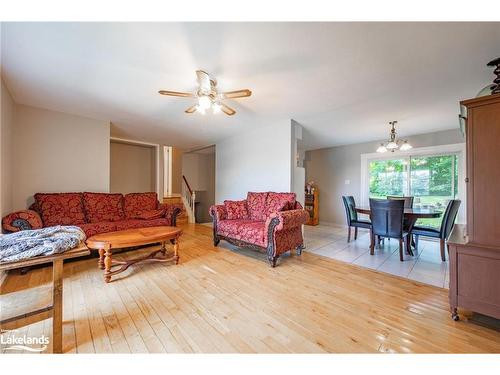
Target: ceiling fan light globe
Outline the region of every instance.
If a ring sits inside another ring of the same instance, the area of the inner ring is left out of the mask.
[[[386,147],[382,144],[377,148],[376,152],[380,153],[384,153],[388,151]]]
[[[409,141],[403,141],[405,142],[401,145],[400,150],[403,151],[407,151],[413,148],[413,146],[409,143],[407,142]]]
[[[217,114],[221,112],[221,105],[219,103],[215,103],[213,105],[212,104],[213,114]]]
[[[395,150],[399,148],[399,147],[396,142],[390,141],[392,142],[389,142],[386,146],[387,149],[391,150]]]
[[[205,108],[202,108],[199,104],[196,108],[196,112],[200,114],[205,115],[205,110],[206,112]]]
[[[198,99],[199,107],[203,109],[204,110],[209,109],[211,105],[211,101],[209,97],[207,96],[200,96]]]

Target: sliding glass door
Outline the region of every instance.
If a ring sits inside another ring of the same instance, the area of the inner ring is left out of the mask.
[[[431,208],[444,211],[449,200],[458,198],[458,154],[446,154],[445,155],[411,156],[369,161],[368,166],[369,188],[369,198],[384,198],[389,195],[407,195],[414,196],[414,207]],[[422,219],[416,225],[427,225],[439,227],[442,218],[435,219]]]

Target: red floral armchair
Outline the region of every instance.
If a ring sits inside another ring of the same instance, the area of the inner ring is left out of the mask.
[[[213,220],[213,236],[214,246],[218,245],[221,239],[225,240],[237,246],[247,247],[266,252],[270,266],[275,267],[281,254],[293,249],[300,255],[304,246],[302,232],[302,225],[308,220],[308,214],[296,200],[295,193],[283,193],[267,192],[259,193],[249,192],[246,200],[238,201],[224,201],[224,205],[215,205],[210,208],[210,214]]]
[[[80,192],[76,193],[35,193],[35,203],[31,205],[29,209],[12,213],[2,218],[2,227],[4,232],[15,232],[21,230],[37,229],[57,225],[75,225],[80,227],[88,237],[101,233],[109,232],[127,229],[157,226],[176,226],[176,216],[184,209],[182,204],[167,205],[159,203],[155,192],[145,193],[133,193],[124,195],[120,194]]]

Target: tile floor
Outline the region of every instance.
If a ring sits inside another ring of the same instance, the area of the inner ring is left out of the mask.
[[[399,261],[398,241],[394,240],[388,241],[386,238],[384,246],[375,249],[375,255],[369,255],[369,245],[370,239],[369,232],[365,230],[360,230],[357,240],[347,243],[347,231],[345,227],[330,225],[320,225],[316,226],[304,226],[305,250],[319,255],[398,276],[444,288],[448,288],[448,261],[444,262],[441,261],[438,242],[425,240],[421,237],[419,244],[419,250],[413,257],[405,254],[404,262]]]

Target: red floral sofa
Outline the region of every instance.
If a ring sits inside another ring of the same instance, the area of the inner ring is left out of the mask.
[[[270,266],[275,267],[279,256],[289,250],[296,249],[299,256],[304,248],[302,232],[302,225],[308,220],[308,214],[296,200],[296,193],[254,192],[249,192],[246,200],[238,201],[224,201],[224,205],[215,205],[210,208],[210,214],[213,220],[213,239],[215,247],[223,239],[237,246],[247,247],[266,252]]]
[[[76,193],[38,193],[34,195],[35,203],[31,205],[29,209],[12,213],[2,218],[2,229],[7,233],[21,230],[36,229],[58,225],[75,225],[80,227],[88,237],[96,234],[134,228],[157,226],[176,226],[176,216],[183,210],[182,204],[167,205],[159,203],[155,192],[142,193],[120,194],[80,192]]]

